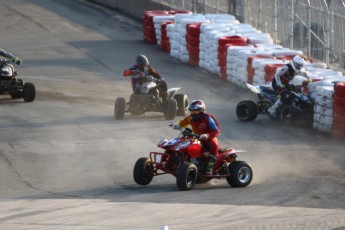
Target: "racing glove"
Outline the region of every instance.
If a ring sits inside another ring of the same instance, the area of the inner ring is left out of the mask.
[[[13,57],[11,61],[17,64],[18,65],[20,65],[22,62],[19,58],[15,57],[14,58]]]
[[[171,123],[169,126],[173,127],[172,128],[177,130],[181,128],[179,124],[175,123]]]
[[[209,134],[201,134],[199,138],[201,140],[207,140],[209,138]]]
[[[279,89],[284,90],[285,89],[285,85],[281,84],[279,85]]]

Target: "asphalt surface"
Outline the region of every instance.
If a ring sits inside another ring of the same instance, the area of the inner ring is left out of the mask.
[[[239,122],[235,114],[236,105],[240,100],[257,98],[249,90],[241,89],[199,68],[181,63],[155,46],[143,43],[140,22],[118,12],[100,7],[81,0],[1,0],[0,47],[23,59],[23,64],[17,67],[19,78],[35,84],[37,92],[35,101],[31,103],[11,99],[6,95],[0,97],[0,229],[159,229],[166,225],[172,229],[345,229],[345,162],[344,141],[316,131],[301,124],[294,127],[284,127],[265,117],[259,117],[252,123]],[[165,121],[161,113],[150,113],[140,117],[126,115],[124,120],[115,120],[113,116],[115,98],[121,96],[128,99],[131,92],[130,80],[122,77],[123,70],[133,64],[136,54],[145,53],[152,64],[165,78],[169,87],[181,87],[180,93],[186,93],[190,100],[203,99],[207,105],[207,111],[215,116],[221,126],[220,145],[248,151],[239,155],[239,159],[246,161],[253,167],[254,181],[246,188],[231,188],[225,180],[218,180],[202,185],[196,185],[192,191],[182,192],[177,189],[174,176],[166,175],[157,177],[147,186],[138,186],[132,178],[133,165],[139,157],[147,157],[150,151],[158,151],[156,144],[160,139],[176,137],[178,133],[167,126],[173,121]]]

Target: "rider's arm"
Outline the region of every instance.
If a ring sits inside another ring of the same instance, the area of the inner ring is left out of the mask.
[[[190,126],[191,116],[188,116],[183,119],[179,121],[178,120],[178,125],[184,128],[188,126],[189,124]]]
[[[209,125],[210,132],[208,133],[211,139],[212,138],[217,137],[220,133],[220,131],[215,120],[210,116],[207,116],[207,120]]]
[[[0,55],[7,58],[12,59],[16,57],[12,54],[2,49],[0,49]]]
[[[128,77],[132,75],[132,70],[130,69],[126,69],[123,74],[124,77]]]
[[[136,65],[131,67],[130,68],[125,70],[123,74],[124,77],[128,77],[137,75],[135,73],[137,69],[137,66]]]
[[[276,81],[278,86],[282,84],[281,79],[282,75],[283,77],[284,75],[288,70],[288,66],[285,65],[277,69],[276,74],[275,72],[275,77],[274,77]]]
[[[154,77],[158,79],[161,79],[161,77],[159,73],[153,68],[150,66],[148,66],[149,70],[149,74]]]

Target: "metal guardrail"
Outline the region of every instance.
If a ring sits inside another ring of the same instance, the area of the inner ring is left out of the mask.
[[[236,17],[240,22],[249,24],[265,33],[269,33],[274,40],[274,44],[279,44],[285,47],[297,50],[301,50],[305,54],[309,56],[341,69],[345,69],[345,5],[344,0],[154,0],[170,6],[175,9],[184,10],[189,10],[195,13],[228,13]]]

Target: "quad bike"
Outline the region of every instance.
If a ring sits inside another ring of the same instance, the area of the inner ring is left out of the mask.
[[[204,155],[205,151],[200,142],[199,136],[193,133],[191,129],[187,128],[178,128],[180,131],[180,135],[176,138],[170,140],[164,139],[158,142],[157,147],[164,149],[164,152],[151,152],[149,158],[145,157],[139,158],[135,164],[133,173],[134,181],[140,185],[148,185],[152,181],[153,177],[166,174],[170,174],[176,177],[176,181],[177,187],[181,190],[189,190],[193,188],[196,183],[205,183],[213,179],[226,179],[229,185],[233,187],[246,187],[251,183],[253,176],[252,167],[244,161],[237,161],[237,153],[246,152],[242,150],[237,150],[230,148],[220,148],[211,174],[206,173],[207,166],[210,155]]]
[[[258,114],[266,115],[270,117],[271,119],[280,121],[284,124],[291,124],[298,120],[312,120],[313,114],[313,103],[309,96],[305,93],[301,92],[296,86],[291,85],[291,89],[287,93],[288,97],[285,100],[282,106],[278,107],[276,111],[277,116],[273,116],[268,112],[268,108],[269,108],[277,101],[277,96],[274,91],[272,87],[268,85],[264,85],[254,86],[250,84],[246,83],[248,88],[257,95],[259,100],[255,103],[256,102],[250,100],[246,100],[239,102],[236,108],[236,114],[239,120],[246,122],[255,120]]]
[[[142,115],[146,112],[159,112],[163,113],[166,120],[173,120],[177,114],[177,116],[185,116],[187,112],[188,102],[189,104],[187,95],[183,94],[175,94],[181,88],[174,88],[168,89],[168,96],[166,102],[163,102],[159,94],[159,89],[161,82],[157,79],[151,76],[142,77],[142,84],[135,87],[134,93],[132,93],[128,103],[123,97],[119,97],[115,99],[114,115],[115,119],[123,119],[126,112],[132,115],[137,116]]]
[[[35,85],[32,83],[28,82],[24,84],[23,80],[21,79],[16,78],[17,74],[17,71],[16,71],[11,63],[11,60],[5,59],[1,59],[0,62],[0,95],[10,95],[12,99],[17,99],[22,98],[26,102],[32,102],[35,98],[36,91],[35,89]]]

